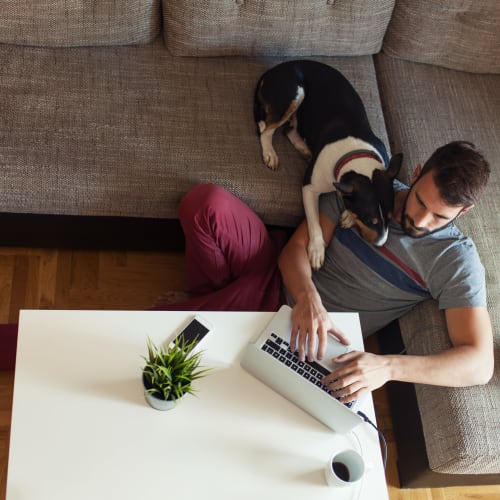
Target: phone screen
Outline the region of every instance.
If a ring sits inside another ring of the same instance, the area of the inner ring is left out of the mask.
[[[178,336],[179,339],[183,338],[186,343],[190,343],[196,340],[198,342],[202,340],[210,330],[207,327],[195,319],[193,319]]]

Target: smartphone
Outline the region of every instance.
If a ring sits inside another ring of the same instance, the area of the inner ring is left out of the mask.
[[[189,322],[176,336],[172,341],[172,345],[178,338],[180,341],[181,337],[186,343],[190,343],[196,341],[195,348],[198,348],[200,344],[209,332],[213,331],[213,325],[205,318],[199,315],[195,315]]]

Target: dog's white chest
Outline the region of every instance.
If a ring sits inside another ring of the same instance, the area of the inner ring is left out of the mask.
[[[371,157],[359,156],[353,156],[338,168],[336,167],[343,157],[348,155],[357,149],[372,150],[378,156],[376,150],[370,145],[361,140],[350,137],[325,146],[320,153],[314,165],[311,177],[311,183],[314,187],[314,190],[324,193],[335,191],[334,182],[338,182],[345,171],[352,171],[366,176],[371,180],[375,169],[379,168],[384,169],[383,164]]]

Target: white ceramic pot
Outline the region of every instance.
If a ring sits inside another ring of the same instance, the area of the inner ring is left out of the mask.
[[[164,411],[172,409],[177,405],[177,401],[171,400],[167,400],[161,399],[146,391],[146,387],[144,375],[143,373],[142,379],[144,390],[144,395],[147,402],[152,408],[159,410]]]
[[[163,411],[170,410],[176,406],[176,401],[170,400],[166,400],[160,399],[145,390],[144,392],[145,398],[149,405],[155,409]]]

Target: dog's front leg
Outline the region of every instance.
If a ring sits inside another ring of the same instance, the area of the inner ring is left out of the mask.
[[[259,122],[260,136],[260,140],[262,152],[262,156],[264,164],[272,170],[276,170],[278,167],[278,158],[277,154],[274,149],[272,144],[272,140],[275,128],[266,128],[265,122]]]
[[[307,221],[309,237],[308,250],[308,254],[311,266],[315,271],[321,268],[324,262],[325,246],[322,230],[319,221],[319,192],[315,191],[312,184],[303,185],[303,202]]]
[[[299,135],[297,127],[298,127],[297,118],[295,112],[290,119],[289,124],[287,131],[287,136],[289,140],[294,147],[302,156],[305,160],[310,161],[312,156],[311,152],[304,139]]]

